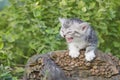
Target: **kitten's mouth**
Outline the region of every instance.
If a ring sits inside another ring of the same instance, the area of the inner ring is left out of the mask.
[[[69,43],[73,41],[73,37],[65,37],[66,41]]]

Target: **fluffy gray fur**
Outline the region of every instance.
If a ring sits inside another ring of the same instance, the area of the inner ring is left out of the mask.
[[[80,55],[79,50],[86,48],[85,54],[85,58],[88,62],[89,61],[93,60],[96,56],[94,52],[97,47],[97,37],[95,32],[92,28],[88,23],[78,19],[73,19],[59,18],[59,20],[61,24],[60,35],[66,39],[68,45],[69,51],[69,55],[73,58],[75,58],[79,56]]]

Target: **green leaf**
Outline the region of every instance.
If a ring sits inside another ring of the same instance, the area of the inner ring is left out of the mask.
[[[113,42],[114,46],[116,47],[120,47],[120,44],[117,42]]]
[[[89,9],[95,8],[96,3],[95,2],[91,2],[89,7],[91,8]]]
[[[86,7],[83,7],[82,10],[84,12],[88,11],[87,10]]]
[[[81,0],[81,1],[78,2],[78,8],[84,7],[85,6],[85,2]]]
[[[20,67],[15,67],[15,70],[13,70],[17,73],[23,72],[24,70],[24,68]]]
[[[0,48],[1,50],[4,46],[4,44],[1,37],[0,40]]]

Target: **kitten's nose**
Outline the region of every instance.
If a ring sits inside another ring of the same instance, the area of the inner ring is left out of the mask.
[[[67,35],[63,35],[64,39],[66,36]]]

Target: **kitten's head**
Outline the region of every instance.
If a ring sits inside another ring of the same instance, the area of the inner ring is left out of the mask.
[[[61,24],[60,35],[65,38],[68,43],[76,41],[82,37],[83,36],[87,34],[85,33],[87,33],[89,28],[89,24],[86,22],[84,22],[78,19],[73,19],[59,18],[59,20]]]

